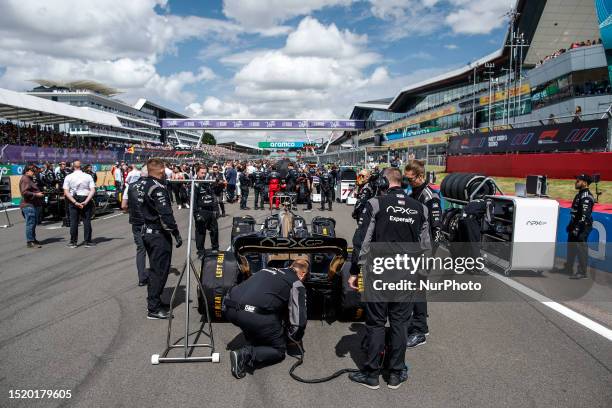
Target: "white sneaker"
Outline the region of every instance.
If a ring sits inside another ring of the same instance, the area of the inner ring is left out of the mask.
[[[178,209],[182,209],[182,206],[180,205],[178,205]]]
[[[190,208],[189,204],[185,204],[185,208],[188,209]]]

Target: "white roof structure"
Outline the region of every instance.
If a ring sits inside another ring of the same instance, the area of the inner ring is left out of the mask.
[[[116,115],[102,111],[94,110],[83,107],[78,107],[16,92],[9,90],[0,88],[0,117],[9,120],[14,120],[37,124],[57,124],[75,122],[91,123],[101,125],[121,128],[122,126]]]

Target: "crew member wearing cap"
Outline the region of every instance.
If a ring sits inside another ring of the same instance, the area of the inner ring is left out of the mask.
[[[264,268],[239,285],[232,288],[224,300],[223,305],[226,319],[241,329],[248,344],[239,349],[230,352],[231,372],[238,380],[246,375],[246,370],[279,362],[285,358],[287,337],[294,341],[300,341],[303,337],[307,321],[306,306],[306,290],[303,283],[309,273],[310,263],[308,256],[297,256],[289,268]],[[288,316],[288,322],[284,323],[285,316]]]
[[[567,261],[564,268],[566,272],[570,274],[570,279],[581,279],[587,277],[586,273],[588,254],[588,248],[586,242],[592,229],[592,211],[595,200],[588,187],[592,181],[591,176],[584,174],[576,176],[575,189],[579,191],[574,198],[571,208],[571,214],[570,221],[567,227],[568,237],[568,242]],[[578,258],[578,268],[574,271],[574,263],[577,256]]]

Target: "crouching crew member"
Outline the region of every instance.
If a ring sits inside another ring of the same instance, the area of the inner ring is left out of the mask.
[[[582,174],[576,177],[575,189],[579,191],[573,200],[571,208],[570,221],[567,227],[568,237],[568,243],[567,260],[564,270],[570,274],[570,279],[582,279],[587,277],[587,269],[588,253],[587,240],[593,226],[592,213],[595,200],[588,187],[592,181],[592,177],[586,174]],[[578,268],[574,271],[574,265],[576,257],[578,258]]]
[[[303,337],[307,321],[306,306],[306,290],[302,282],[306,279],[309,271],[310,263],[307,257],[301,257],[294,261],[290,267],[281,269],[267,268],[254,273],[250,278],[232,289],[224,300],[225,317],[232,323],[241,329],[248,344],[239,349],[230,352],[231,373],[239,379],[244,377],[248,368],[250,370],[259,366],[276,363],[284,359],[286,351],[287,337],[299,342]],[[283,319],[288,314],[288,325]]]
[[[205,244],[206,232],[209,231],[210,235],[212,251],[216,252],[219,248],[219,238],[217,216],[218,218],[218,207],[217,198],[214,191],[214,187],[212,179],[210,183],[197,183],[195,187],[195,192],[194,199],[195,205],[194,212],[196,245],[198,256],[201,257],[205,254]],[[197,179],[202,180],[207,180],[207,166],[200,166],[197,170]]]
[[[420,248],[428,249],[430,245],[429,228],[427,220],[427,209],[417,201],[409,197],[401,187],[402,176],[399,168],[387,168],[382,176],[387,178],[389,187],[384,195],[372,198],[366,204],[360,216],[357,229],[353,238],[353,251],[350,277],[348,283],[351,288],[357,290],[357,281],[360,268],[366,261],[366,254],[372,243],[399,242],[397,243],[420,242]],[[385,326],[388,319],[390,326],[390,343],[387,350],[390,375],[388,382],[388,388],[396,389],[407,380],[407,368],[405,362],[407,321],[410,314],[410,302],[365,302],[365,318],[367,341],[367,358],[362,370],[348,376],[351,380],[372,389],[379,389],[379,378],[381,370],[381,356],[385,348]],[[404,222],[405,218],[395,216],[398,211],[411,214],[412,223]],[[410,273],[406,272],[408,280]]]
[[[144,201],[146,178],[147,175],[146,168],[143,168],[140,177],[128,184],[125,189],[121,206],[124,211],[128,211],[129,217],[129,222],[132,227],[133,239],[136,246],[136,264],[138,275],[138,286],[145,286],[148,282],[148,273],[146,267],[146,251],[143,240],[143,232],[144,218],[142,212],[142,208]]]
[[[424,205],[425,205],[428,211],[428,221],[430,228],[430,234],[434,253],[439,244],[441,237],[441,220],[442,214],[440,196],[429,187],[425,180],[425,171],[424,162],[411,159],[404,169],[404,178],[412,189],[410,196]],[[408,325],[408,334],[407,347],[412,348],[426,343],[426,337],[429,333],[427,321],[428,314],[426,296],[426,291],[419,291],[415,294],[418,301],[412,303],[411,318]]]
[[[150,264],[147,301],[148,305],[148,319],[167,319],[169,315],[169,305],[162,303],[161,296],[167,280],[171,264],[172,252],[172,237],[175,237],[177,249],[183,243],[172,210],[169,193],[166,186],[165,179],[164,165],[163,161],[154,158],[147,162],[148,175],[144,187],[145,194],[141,210],[144,218],[143,235],[143,240]]]

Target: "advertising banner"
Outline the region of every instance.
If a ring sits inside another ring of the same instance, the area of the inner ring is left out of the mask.
[[[262,149],[278,149],[299,148],[303,148],[305,143],[302,141],[294,141],[278,142],[259,142],[258,147]]]
[[[448,139],[448,134],[439,134],[437,135],[421,137],[415,137],[405,140],[398,142],[391,143],[389,146],[394,149],[403,148],[413,147],[427,145],[439,144],[443,144],[447,143]]]
[[[161,124],[163,129],[245,129],[249,130],[256,129],[270,130],[305,129],[335,129],[360,130],[365,129],[365,122],[361,120],[254,120],[246,119],[242,120],[224,119],[209,120],[193,119],[162,119]]]
[[[117,160],[117,152],[106,150],[85,150],[73,148],[45,148],[33,146],[0,145],[0,160],[4,162],[23,163],[42,163],[47,161],[52,162],[80,160],[87,163],[96,162],[113,162]]]
[[[515,87],[510,89],[510,97],[526,94],[530,93],[530,84],[524,84],[520,87]],[[493,103],[507,99],[507,92],[506,90],[497,92],[493,95]],[[479,103],[481,106],[488,105],[489,101],[489,96],[487,95],[479,98]]]
[[[403,131],[399,132],[390,133],[385,136],[386,140],[390,141],[395,140],[426,134],[434,132],[441,130],[441,128],[437,127],[427,127],[429,128],[417,129],[410,130],[404,129]]]
[[[501,130],[485,133],[477,132],[470,134],[452,137],[449,142],[448,155],[524,152],[582,151],[589,150],[605,150],[607,143],[608,123],[607,119],[596,120],[543,126]]]

